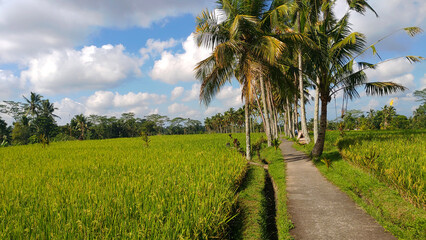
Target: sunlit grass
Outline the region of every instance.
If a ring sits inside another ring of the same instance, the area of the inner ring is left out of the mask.
[[[44,239],[48,238],[61,239],[118,239],[122,238],[141,239],[187,239],[220,237],[224,232],[228,219],[232,217],[232,209],[236,200],[235,190],[246,170],[246,160],[234,150],[226,146],[229,136],[221,135],[166,136],[150,137],[149,148],[140,138],[52,143],[49,147],[44,148],[40,145],[12,147],[0,149],[0,239]]]

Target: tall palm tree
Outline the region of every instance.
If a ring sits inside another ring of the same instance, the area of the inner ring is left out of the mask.
[[[46,100],[42,100],[41,103],[40,113],[45,116],[52,119],[56,118],[60,118],[59,116],[54,114],[53,112],[59,108],[54,107],[54,104],[52,103],[47,99]]]
[[[231,81],[232,77],[236,77],[242,88],[242,97],[245,101],[246,154],[246,159],[251,159],[250,142],[250,132],[249,105],[253,98],[254,88],[254,80],[258,76],[255,71],[257,65],[263,61],[272,63],[282,51],[285,46],[282,42],[273,36],[266,33],[261,29],[262,19],[268,1],[264,0],[237,0],[233,1],[225,0],[218,0],[218,7],[228,19],[220,23],[216,14],[205,11],[197,18],[197,24],[196,37],[198,44],[212,49],[212,54],[207,58],[199,63],[196,68],[196,77],[201,80],[200,100],[208,105],[214,96],[221,88],[226,83]]]
[[[327,106],[333,96],[339,91],[343,91],[344,97],[348,100],[359,96],[356,88],[364,85],[367,95],[382,95],[405,90],[404,86],[391,82],[368,82],[364,70],[370,68],[374,68],[376,65],[365,63],[359,63],[360,70],[354,72],[354,62],[355,58],[365,51],[365,40],[362,34],[355,32],[351,32],[349,25],[349,14],[347,14],[339,20],[335,19],[332,13],[328,12],[329,17],[316,26],[312,26],[311,37],[317,44],[316,49],[308,55],[312,56],[311,61],[316,68],[315,73],[319,80],[319,84],[313,82],[320,93],[321,105],[320,127],[317,140],[311,154],[316,157],[322,154],[324,145],[327,120]],[[409,57],[414,61],[418,61],[419,57]]]
[[[23,97],[26,101],[28,105],[26,108],[26,114],[24,115],[28,116],[28,114],[32,114],[30,115],[34,116],[38,114],[38,110],[41,108],[41,104],[43,96],[33,92],[32,91],[29,99],[24,96]]]

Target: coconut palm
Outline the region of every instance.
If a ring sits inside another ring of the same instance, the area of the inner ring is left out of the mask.
[[[77,115],[72,119],[71,124],[75,126],[76,130],[80,131],[79,141],[80,140],[84,140],[85,134],[88,128],[88,121],[86,117],[82,114],[78,115]]]
[[[33,92],[32,91],[29,99],[24,96],[23,97],[26,101],[28,105],[27,104],[26,110],[26,114],[24,115],[28,116],[28,114],[32,114],[30,115],[34,116],[38,114],[38,110],[41,108],[41,104],[43,96]]]
[[[207,58],[199,63],[196,68],[196,77],[201,80],[200,100],[208,105],[214,96],[221,88],[225,83],[230,82],[234,76],[242,87],[242,97],[245,101],[246,152],[246,158],[251,160],[250,145],[250,134],[249,105],[253,98],[255,80],[259,75],[258,67],[262,61],[272,63],[282,51],[285,46],[281,41],[272,35],[265,32],[261,29],[263,15],[264,15],[268,0],[257,0],[245,1],[241,0],[231,1],[223,0],[218,2],[218,7],[227,18],[224,22],[219,22],[217,14],[204,11],[197,19],[197,25],[196,38],[199,45],[212,49],[212,54]]]
[[[47,99],[46,100],[42,100],[41,103],[40,114],[53,119],[56,118],[60,118],[59,116],[54,114],[53,112],[59,108],[55,108],[53,103],[49,103],[51,102]]]
[[[313,52],[309,54],[313,63],[315,75],[310,78],[319,77],[319,83],[313,82],[320,93],[321,105],[320,127],[317,141],[312,151],[312,156],[321,156],[324,146],[327,117],[327,106],[333,96],[339,91],[343,91],[345,100],[347,101],[360,96],[356,88],[364,85],[367,95],[383,95],[405,90],[404,86],[391,82],[368,82],[364,70],[369,68],[373,68],[377,65],[359,62],[359,70],[354,71],[354,59],[366,50],[364,37],[361,33],[351,32],[349,25],[349,13],[339,20],[335,19],[330,12],[328,18],[315,26],[311,26],[311,37],[317,44],[316,48]],[[413,61],[421,60],[417,57],[408,57]]]

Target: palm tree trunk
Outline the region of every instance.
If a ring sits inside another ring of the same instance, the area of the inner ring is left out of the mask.
[[[294,95],[295,99],[293,111],[293,124],[296,131],[299,132],[298,123],[298,103],[297,105],[298,99],[296,94]]]
[[[271,139],[272,141],[272,137],[276,138],[276,127],[274,124],[274,119],[273,110],[271,92],[271,88],[269,84],[267,84],[266,95],[267,100],[268,112],[270,116],[269,115],[271,134]]]
[[[287,113],[288,123],[289,133],[290,131],[289,137],[293,138],[294,136],[294,123],[292,118],[293,112],[291,110],[291,106],[289,102],[288,98],[286,99],[287,103]]]
[[[301,47],[299,47],[299,48],[298,55],[298,61],[299,75],[298,73],[299,81],[299,86],[300,100],[301,120],[301,129],[302,127],[303,136],[305,140],[309,145],[310,141],[310,138],[308,132],[306,118],[305,106],[304,99],[304,94],[303,73],[302,51]],[[301,31],[300,12],[297,13],[297,18],[298,32],[301,33]]]
[[[266,133],[266,129],[265,125],[266,127],[266,122],[264,114],[261,108],[259,100],[256,94],[256,102],[261,116],[263,124],[265,129],[265,133]]]
[[[283,106],[283,112],[284,126],[283,126],[284,128],[284,132],[285,136],[289,137],[288,125],[287,124],[288,119],[287,118],[287,113],[286,108],[287,107]]]
[[[313,128],[314,132],[314,141],[316,144],[318,137],[318,128],[319,110],[319,88],[318,88],[320,81],[318,76],[316,80],[317,82],[317,84],[315,96],[314,115],[314,124]]]
[[[327,124],[327,108],[328,102],[325,96],[328,96],[328,94],[321,94],[321,110],[320,127],[318,135],[318,138],[311,153],[313,157],[320,157],[323,152],[324,147],[326,130]]]
[[[245,96],[245,121],[246,139],[246,158],[247,160],[251,160],[251,150],[250,133],[250,123],[249,104],[249,100],[248,96]]]
[[[299,68],[299,83],[300,101],[301,121],[301,126],[303,134],[303,136],[307,144],[308,143],[309,144],[311,140],[309,136],[308,130],[307,128],[306,115],[304,97],[304,86],[303,82],[302,63],[302,51],[300,47],[299,50],[298,56]]]
[[[260,81],[261,95],[263,107],[265,119],[265,132],[267,136],[267,144],[268,146],[272,146],[271,135],[270,121],[267,109],[266,100],[265,88],[263,78],[264,77],[260,76]]]

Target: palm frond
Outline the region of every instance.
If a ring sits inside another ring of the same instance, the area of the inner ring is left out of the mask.
[[[372,96],[377,95],[381,96],[386,95],[397,92],[407,90],[407,88],[399,84],[391,82],[371,82],[365,84],[365,90],[367,95],[371,95]]]
[[[420,56],[406,56],[405,58],[411,63],[421,62],[422,61],[426,59]]]
[[[404,31],[412,37],[416,36],[416,35],[421,33],[424,31],[421,28],[417,27],[407,27],[402,29],[404,30]]]

